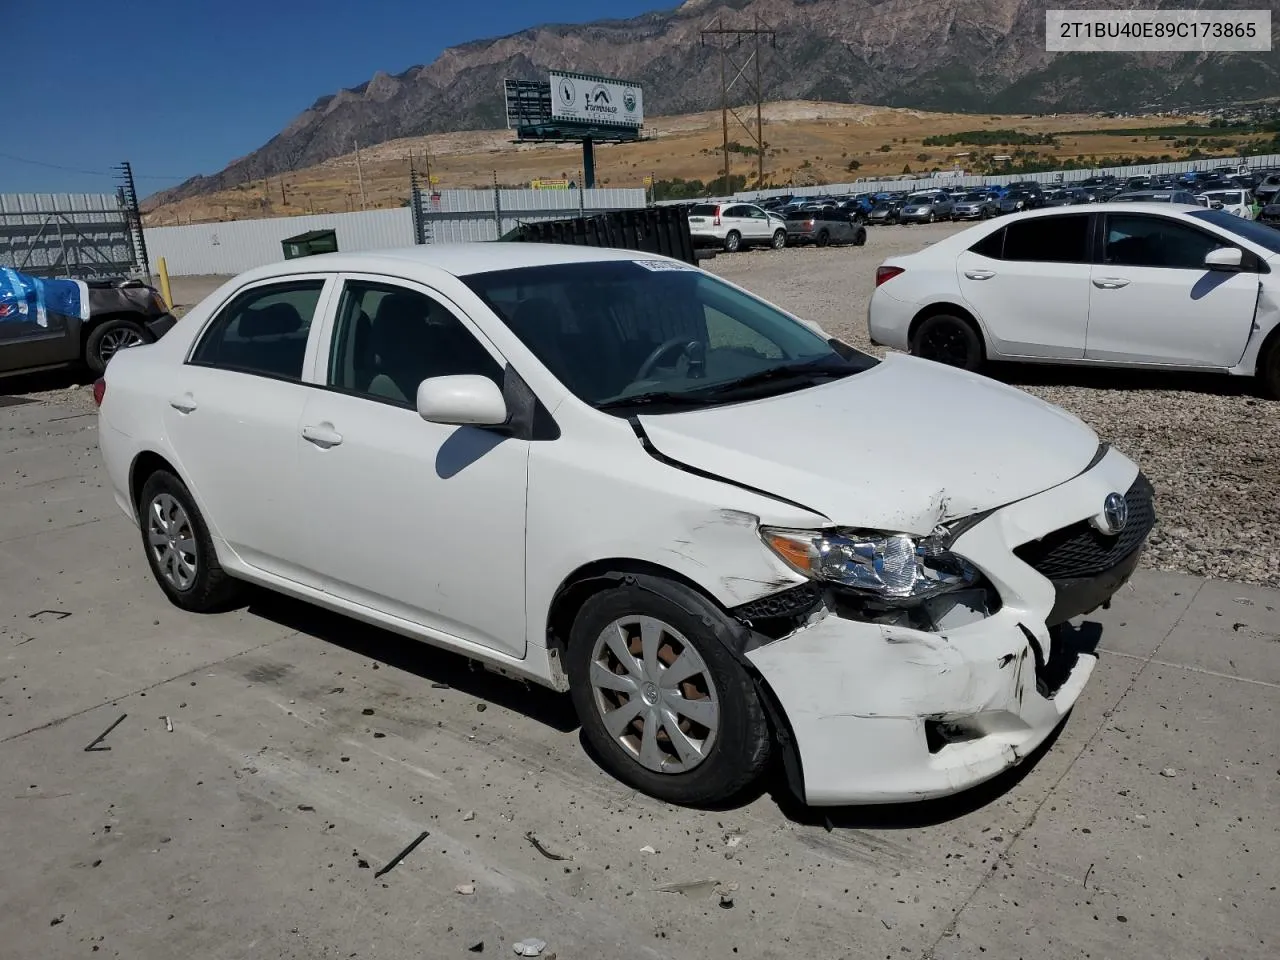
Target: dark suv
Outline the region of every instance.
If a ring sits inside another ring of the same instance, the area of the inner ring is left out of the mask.
[[[88,320],[47,310],[41,324],[34,310],[21,312],[8,303],[0,311],[0,375],[82,363],[95,374],[101,374],[112,356],[120,349],[140,343],[154,342],[172,327],[176,321],[158,291],[139,280],[85,280],[88,305]]]

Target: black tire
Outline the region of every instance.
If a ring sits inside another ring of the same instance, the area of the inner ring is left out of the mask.
[[[769,761],[773,739],[765,711],[751,676],[717,634],[731,635],[734,627],[716,606],[688,587],[656,578],[647,578],[643,587],[631,581],[589,597],[574,621],[566,659],[572,697],[588,743],[605,769],[619,780],[654,797],[675,804],[698,806],[721,804],[742,794],[759,778]],[[591,681],[592,654],[597,638],[615,621],[633,616],[653,617],[676,629],[695,648],[715,685],[718,702],[718,730],[705,758],[685,772],[665,773],[647,768],[606,729]]]
[[[152,572],[161,588],[172,603],[182,609],[192,612],[216,612],[231,607],[245,586],[225,572],[219,564],[208,529],[188,489],[180,479],[166,470],[158,470],[150,475],[144,483],[139,496],[138,510],[143,548]],[[187,520],[186,527],[194,547],[192,551],[194,574],[188,586],[178,586],[165,572],[150,539],[152,514],[163,501],[157,498],[168,497],[179,505]]]
[[[860,226],[857,231],[853,243],[856,246],[864,246],[867,241],[867,232],[865,228]]]
[[[724,248],[726,252],[737,252],[741,246],[741,236],[739,232],[735,230],[731,230],[726,236],[724,243]]]
[[[824,229],[818,234],[815,242],[818,247],[826,247],[830,241],[830,236],[828,231]]]
[[[1280,335],[1273,338],[1270,344],[1266,346],[1258,361],[1257,374],[1261,390],[1265,396],[1275,400],[1280,400]]]
[[[971,323],[963,318],[948,314],[937,314],[920,322],[911,339],[911,355],[971,371],[978,371],[982,366],[985,358],[983,344],[980,336]]]
[[[786,246],[787,236],[785,229],[779,229],[774,232],[771,243],[773,250],[782,249]]]
[[[928,217],[927,222],[931,224],[935,222],[937,218],[935,213],[931,212]]]
[[[94,374],[101,375],[105,370],[108,362],[118,349],[133,343],[149,343],[155,340],[141,322],[125,318],[114,318],[105,321],[92,328],[85,341],[84,362]]]

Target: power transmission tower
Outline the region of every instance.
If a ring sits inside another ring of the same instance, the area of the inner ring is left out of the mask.
[[[763,188],[765,143],[763,139],[762,109],[764,97],[763,72],[761,58],[762,39],[776,50],[776,31],[766,25],[757,13],[752,26],[726,27],[723,16],[717,16],[713,26],[701,30],[700,37],[702,46],[712,45],[718,49],[720,58],[721,102],[725,194],[730,192],[729,114],[733,116],[753,140],[757,151],[757,188]],[[756,112],[755,130],[729,105],[729,92],[741,78],[754,93]],[[730,53],[730,49],[739,50],[748,41],[748,55],[741,63]],[[735,71],[731,80],[727,74],[730,67]],[[752,83],[751,67],[755,75]]]

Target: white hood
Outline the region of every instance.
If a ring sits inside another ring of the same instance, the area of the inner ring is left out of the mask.
[[[825,516],[838,525],[927,535],[940,522],[972,515],[1040,492],[1077,476],[1094,458],[1099,442],[1093,431],[1077,418],[1028,394],[980,376],[900,354],[893,354],[869,371],[830,383],[756,401],[674,414],[640,416],[643,428],[658,452],[684,465],[790,500]]]

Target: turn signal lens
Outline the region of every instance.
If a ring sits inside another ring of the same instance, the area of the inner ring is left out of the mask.
[[[818,553],[814,545],[814,536],[812,532],[804,531],[791,532],[765,528],[760,532],[767,545],[782,559],[798,571],[807,575],[816,576],[818,572],[817,567]]]

